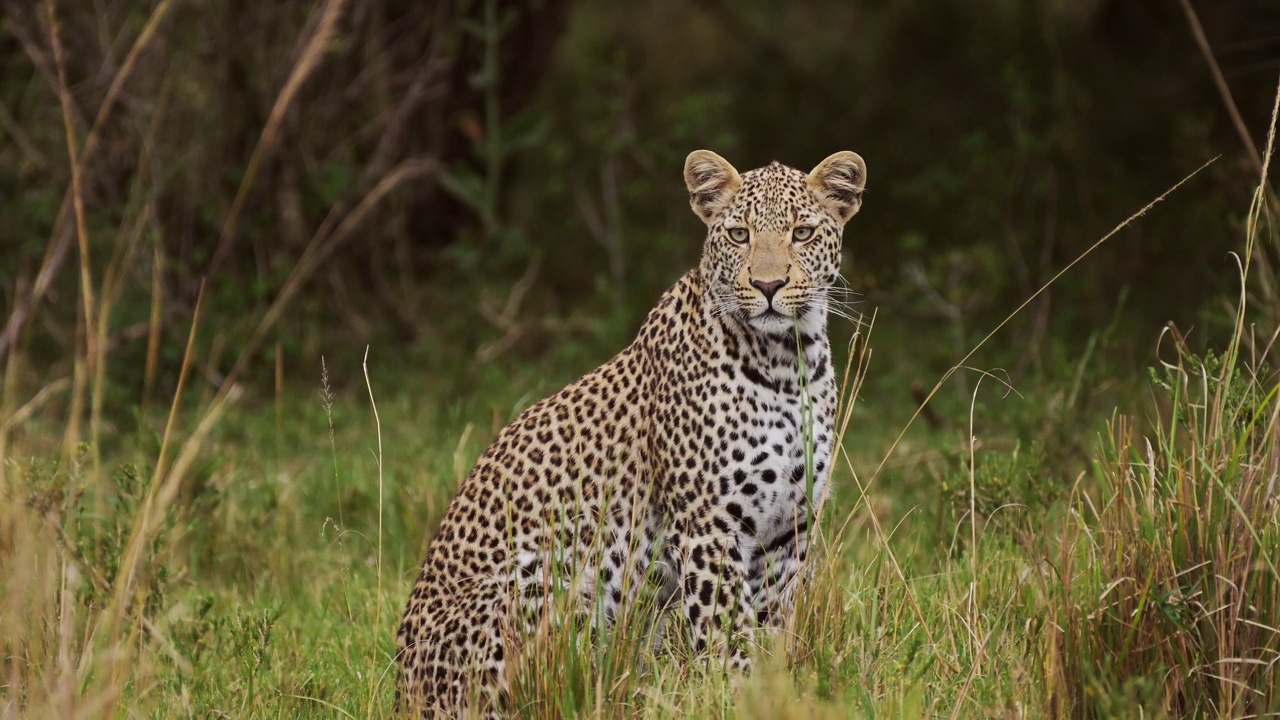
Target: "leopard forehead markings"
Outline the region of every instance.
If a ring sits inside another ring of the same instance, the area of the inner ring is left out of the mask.
[[[660,605],[679,618],[694,650],[746,670],[757,631],[783,628],[806,559],[809,516],[830,475],[837,394],[825,324],[829,297],[838,276],[843,226],[859,210],[867,171],[855,153],[835,153],[807,174],[777,163],[741,174],[714,152],[696,150],[685,162],[691,209],[708,225],[701,262],[664,293],[629,346],[602,366],[525,411],[498,434],[457,491],[431,545],[397,633],[398,703],[427,717],[475,711],[493,718],[508,714],[508,668],[525,637],[554,610],[549,590],[568,591],[575,619],[609,628],[655,574],[661,582]]]

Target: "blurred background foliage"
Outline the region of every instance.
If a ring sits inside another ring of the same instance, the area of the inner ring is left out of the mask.
[[[1060,339],[1078,345],[1123,310],[1125,331],[1112,349],[1147,359],[1161,323],[1214,330],[1212,298],[1238,286],[1228,253],[1238,245],[1244,202],[1257,175],[1177,0],[840,0],[790,1],[416,0],[132,3],[80,0],[56,3],[73,123],[81,144],[97,136],[81,177],[91,268],[100,277],[118,253],[128,253],[107,330],[112,376],[136,393],[151,344],[160,364],[176,365],[202,280],[213,331],[202,342],[240,348],[289,282],[296,285],[268,339],[311,362],[334,339],[447,348],[468,360],[580,347],[594,360],[629,337],[660,290],[696,260],[702,230],[685,203],[680,162],[691,149],[711,147],[745,170],[775,159],[805,169],[836,149],[856,149],[871,167],[868,201],[846,236],[846,273],[867,302],[914,335],[938,339],[920,352],[946,368],[964,347],[1117,223],[1207,159],[1224,157],[1170,201],[1178,210],[1154,212],[1098,252],[1015,320],[1002,360],[1017,373],[1042,365]],[[6,2],[0,39],[0,306],[7,321],[0,353],[19,343],[66,375],[77,339],[75,223],[64,209],[71,181],[46,2]],[[1198,3],[1199,18],[1255,143],[1262,144],[1280,57],[1280,7],[1270,0]],[[135,59],[129,53],[153,17],[159,25]],[[216,352],[205,374],[220,377]],[[311,247],[321,261],[299,263]]]

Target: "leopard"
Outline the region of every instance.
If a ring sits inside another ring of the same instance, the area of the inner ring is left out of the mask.
[[[839,296],[844,225],[861,209],[867,166],[859,154],[844,150],[828,157],[807,173],[776,162],[741,174],[723,156],[697,149],[685,159],[684,178],[691,208],[707,228],[699,262],[663,293],[629,346],[603,365],[523,411],[497,435],[461,483],[436,530],[396,634],[396,708],[425,717],[504,717],[511,712],[510,676],[523,641],[551,611],[553,597],[568,597],[577,614],[607,631],[647,587],[656,587],[693,656],[723,663],[728,672],[747,673],[757,641],[784,628],[805,574],[814,513],[832,472],[838,392],[827,326],[829,310]]]

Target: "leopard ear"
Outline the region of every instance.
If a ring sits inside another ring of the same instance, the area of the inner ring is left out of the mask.
[[[688,190],[692,209],[708,225],[726,209],[742,183],[740,175],[730,163],[716,153],[706,150],[696,150],[687,157],[684,168],[684,177]]]
[[[848,151],[842,151],[829,156],[815,167],[808,176],[807,181],[808,186],[822,204],[826,207],[842,222],[846,222],[860,209],[866,178],[866,166],[864,161],[858,154]]]

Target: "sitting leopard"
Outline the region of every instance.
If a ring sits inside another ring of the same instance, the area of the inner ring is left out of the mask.
[[[689,155],[683,168],[692,208],[708,228],[700,263],[663,294],[631,345],[604,365],[526,410],[483,453],[449,506],[428,553],[397,634],[398,704],[428,716],[459,716],[466,710],[497,718],[507,713],[508,663],[557,590],[569,592],[580,612],[609,626],[657,572],[671,607],[679,609],[691,648],[746,671],[757,625],[773,631],[783,626],[805,558],[809,517],[831,471],[837,392],[826,330],[828,305],[839,276],[843,226],[860,208],[866,173],[863,158],[847,150],[830,156],[808,174],[777,163],[741,174],[718,154],[700,149]]]

